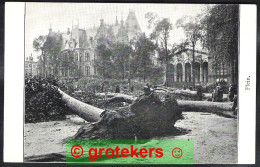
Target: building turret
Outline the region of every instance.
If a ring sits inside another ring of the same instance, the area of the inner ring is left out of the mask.
[[[103,25],[104,23],[104,19],[100,19],[100,25]]]
[[[116,20],[115,24],[116,26],[119,25],[118,20],[116,15]]]
[[[49,34],[52,33],[52,28],[50,26],[49,30]]]
[[[136,39],[138,35],[139,34],[141,33],[141,29],[137,20],[136,15],[135,17],[135,12],[132,10],[130,10],[126,20],[125,22],[125,26],[128,33],[129,40]]]
[[[127,43],[129,41],[128,36],[126,30],[124,26],[124,23],[123,18],[120,22],[121,24],[117,34],[117,40],[118,42]]]

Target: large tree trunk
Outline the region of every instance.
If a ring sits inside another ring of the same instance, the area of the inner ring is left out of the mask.
[[[202,111],[209,112],[228,111],[232,111],[232,107],[233,103],[231,102],[219,102],[201,101],[195,101],[181,100],[177,100],[178,104],[178,105],[182,110],[183,111]],[[123,94],[109,93],[107,103],[110,103],[125,102],[131,104],[138,98],[132,96]],[[106,95],[102,94],[97,94],[101,97],[103,97]],[[193,90],[192,92],[194,92]]]
[[[97,95],[98,97],[107,99],[106,102],[106,104],[113,103],[121,102],[125,102],[130,104],[134,102],[137,98],[137,97],[132,96],[120,93],[112,93],[108,92],[110,93],[96,93],[96,97]]]
[[[105,110],[98,108],[88,104],[82,102],[70,96],[64,92],[59,89],[58,90],[62,97],[62,99],[71,110],[77,115],[87,121],[92,122],[96,122],[100,120],[101,119],[101,115]]]
[[[181,100],[177,100],[179,106],[182,110],[187,111],[204,111],[209,112],[226,111],[232,111],[232,107],[233,103],[231,102],[218,102],[200,101],[191,101]]]

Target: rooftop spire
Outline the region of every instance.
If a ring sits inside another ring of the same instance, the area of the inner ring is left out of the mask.
[[[117,6],[116,9],[116,21],[115,25],[117,26],[118,24],[117,11]]]
[[[117,26],[119,23],[118,24],[118,19],[116,15],[116,21],[115,25]]]
[[[122,27],[124,22],[122,18],[121,20],[120,23],[121,21],[121,25]]]
[[[49,33],[53,32],[52,31],[52,26],[53,25],[49,24]]]
[[[100,19],[100,24],[103,25],[104,21],[104,19]]]

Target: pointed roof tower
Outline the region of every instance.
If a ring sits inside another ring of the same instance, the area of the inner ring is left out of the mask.
[[[118,20],[116,15],[116,20],[115,24],[116,26],[119,25]]]
[[[117,34],[117,41],[120,42],[127,43],[129,40],[126,30],[124,26],[124,22],[122,18],[120,22],[121,24]]]
[[[129,13],[126,20],[125,25],[126,29],[129,31],[133,31],[137,33],[140,33],[141,31],[141,29],[138,22],[137,18],[136,18],[134,10],[129,10]]]
[[[116,19],[115,26],[118,26],[119,25],[117,15],[117,7],[116,10]]]

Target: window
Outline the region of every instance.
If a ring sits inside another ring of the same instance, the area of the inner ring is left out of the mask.
[[[90,53],[86,52],[85,55],[85,59],[88,63],[90,60]]]
[[[216,71],[217,76],[217,80],[226,80],[227,70],[227,68],[224,62],[220,62],[222,63],[218,64]]]
[[[88,66],[85,67],[85,72],[86,76],[89,76],[90,74],[90,67]]]

